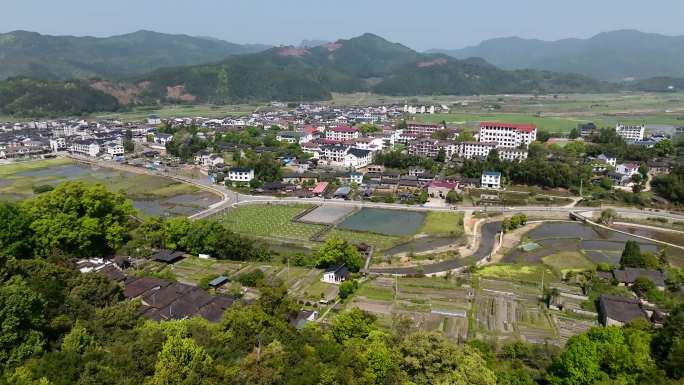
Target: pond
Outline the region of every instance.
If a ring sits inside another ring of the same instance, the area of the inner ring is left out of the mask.
[[[586,224],[575,222],[550,222],[541,225],[527,233],[527,237],[542,247],[528,252],[521,248],[509,252],[502,261],[510,263],[538,263],[546,256],[562,252],[573,251],[581,252],[594,263],[606,262],[613,265],[619,263],[620,257],[626,241],[633,240],[639,243],[642,252],[657,253],[665,247],[663,245],[652,243],[637,237],[591,226]],[[634,230],[634,234],[660,239],[647,233]]]
[[[343,229],[397,236],[407,236],[415,234],[422,226],[425,220],[426,214],[421,212],[370,208],[363,208],[363,209],[349,217],[336,227]]]
[[[142,213],[148,215],[173,216],[188,216],[200,211],[219,201],[219,197],[206,191],[191,192],[197,189],[193,187],[174,189],[178,183],[158,176],[154,176],[77,163],[71,163],[54,165],[47,162],[38,161],[33,164],[35,169],[11,174],[0,180],[0,198],[15,201],[29,199],[34,196],[32,187],[38,185],[57,185],[68,180],[82,181],[88,183],[102,183],[112,191],[122,191],[132,202],[134,207]]]

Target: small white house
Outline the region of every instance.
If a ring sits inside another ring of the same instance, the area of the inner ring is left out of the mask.
[[[333,266],[325,271],[321,280],[323,282],[333,284],[340,284],[345,280],[349,279],[350,275],[348,269],[343,263],[342,265]]]
[[[172,134],[162,133],[156,133],[154,137],[154,142],[161,145],[165,146],[168,143],[173,139],[173,135]]]
[[[57,137],[59,138],[50,139],[49,143],[50,143],[51,150],[55,152],[65,150],[67,147],[65,138],[61,137]]]
[[[147,124],[152,125],[157,125],[161,124],[161,120],[159,116],[155,115],[150,115],[147,120]]]
[[[121,144],[117,143],[112,143],[108,145],[107,146],[107,153],[112,156],[123,156],[124,154],[124,148]]]
[[[598,160],[603,162],[613,167],[616,167],[616,163],[617,159],[615,157],[604,154],[600,154],[597,158]]]
[[[501,189],[501,173],[492,171],[484,171],[481,176],[481,186],[484,188],[497,189]]]
[[[359,172],[351,172],[349,176],[350,183],[355,183],[358,185],[362,185],[363,183],[363,178],[364,174]]]
[[[638,173],[639,165],[640,164],[634,163],[624,163],[616,166],[616,172],[617,172],[621,174],[626,175],[629,177]]]
[[[253,180],[255,175],[254,173],[254,169],[242,168],[230,168],[226,180],[235,183],[248,183]]]

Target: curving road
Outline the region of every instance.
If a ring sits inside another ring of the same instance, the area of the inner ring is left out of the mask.
[[[481,228],[481,238],[477,251],[468,257],[444,261],[432,264],[413,267],[383,268],[370,269],[368,273],[375,274],[401,275],[426,274],[435,274],[466,267],[476,263],[490,256],[495,246],[495,240],[497,235],[501,230],[501,226],[502,222],[498,221],[484,224]]]

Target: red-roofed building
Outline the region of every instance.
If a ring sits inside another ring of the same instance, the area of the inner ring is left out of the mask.
[[[458,189],[458,184],[456,183],[441,181],[432,181],[428,186],[428,194],[433,197],[445,198],[447,194],[451,191]]]
[[[320,195],[324,193],[327,188],[329,184],[328,182],[320,182],[313,188],[312,192],[313,194]]]
[[[498,147],[514,148],[522,146],[527,146],[536,140],[537,126],[532,124],[521,124],[490,122],[481,122],[479,136],[478,138],[480,142],[496,142]]]
[[[316,139],[320,138],[321,134],[320,130],[316,127],[312,126],[305,126],[302,131],[304,135],[301,139],[301,143],[306,143]]]

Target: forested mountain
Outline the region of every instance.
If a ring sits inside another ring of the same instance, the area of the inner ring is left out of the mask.
[[[513,37],[493,39],[485,41],[475,46],[452,50],[431,50],[430,53],[442,53],[461,59],[472,57],[480,57],[504,69],[532,69],[576,73],[597,79],[609,81],[621,81],[626,78],[635,78],[640,79],[663,76],[684,77],[684,36],[668,36],[631,30],[622,30],[602,33],[588,39],[566,39],[555,41],[546,41]]]
[[[393,95],[498,93],[565,92],[606,91],[616,87],[583,76],[532,71],[504,71],[480,59],[458,60],[439,54],[422,54],[400,44],[389,42],[376,35],[366,34],[359,37],[310,48],[279,47],[255,54],[235,56],[217,64],[163,69],[138,79],[139,84],[146,84],[145,96],[162,102],[174,100],[221,103],[254,100],[305,100],[330,98],[332,92],[370,91]]]
[[[121,106],[116,98],[104,92],[95,89],[83,81],[62,81],[38,80],[23,78],[15,78],[5,81],[0,81],[0,115],[28,116],[33,117],[72,116],[101,111],[117,111]]]
[[[146,73],[164,66],[177,66],[216,62],[231,55],[258,52],[269,47],[258,45],[239,45],[215,39],[158,33],[149,31],[139,31],[134,33],[103,38],[63,36],[53,36],[24,31],[15,31],[0,35],[0,79],[17,76],[25,76],[42,79],[66,79],[100,77],[118,79]]]

